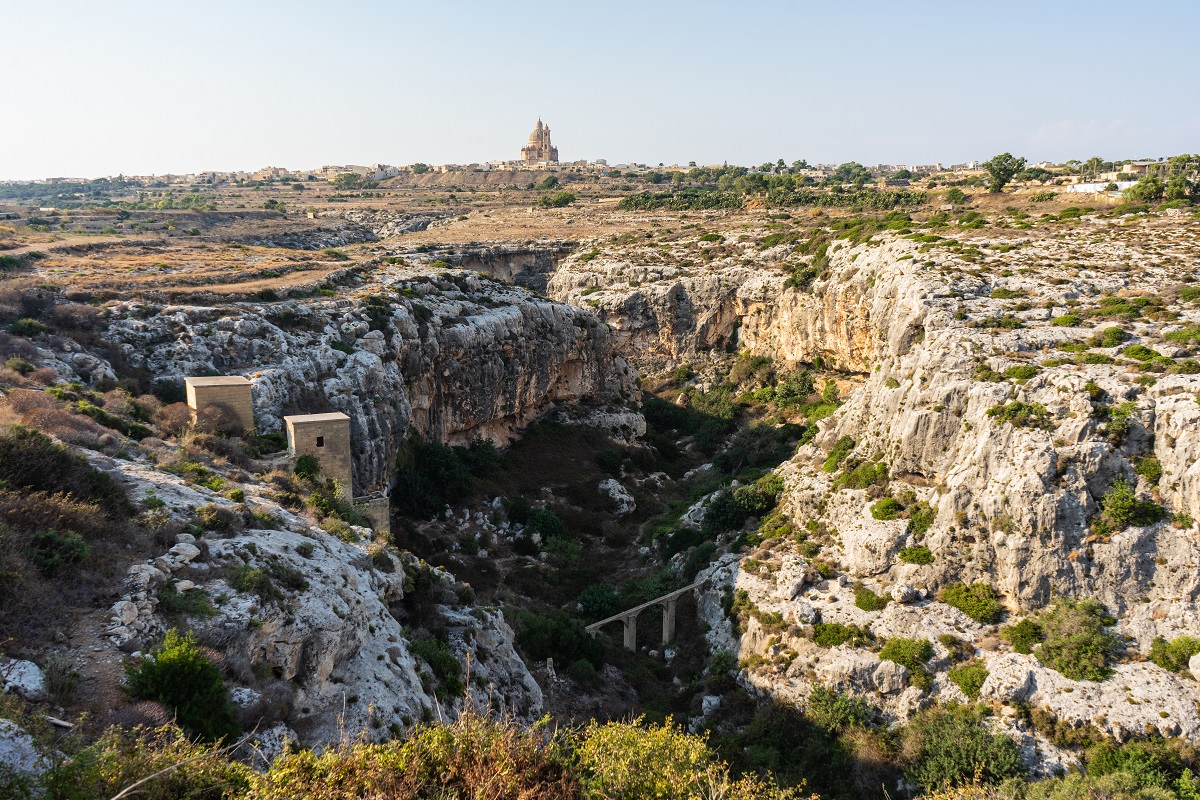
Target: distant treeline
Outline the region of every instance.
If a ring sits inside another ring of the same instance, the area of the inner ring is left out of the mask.
[[[920,191],[860,189],[843,191],[836,188],[831,190],[789,188],[780,187],[767,190],[766,199],[768,204],[776,207],[805,206],[824,208],[843,208],[859,210],[889,210],[920,205],[925,199],[925,194]],[[729,209],[741,208],[743,201],[737,194],[716,190],[682,189],[674,192],[644,192],[624,197],[618,205],[619,209],[627,211]]]
[[[627,211],[724,209],[736,209],[742,206],[741,198],[732,194],[716,190],[692,189],[682,189],[678,191],[657,193],[644,192],[628,196],[622,199],[618,205],[619,209]]]
[[[808,206],[822,208],[847,208],[859,210],[886,210],[921,205],[925,200],[925,193],[920,191],[860,189],[841,191],[835,189],[828,191],[813,189],[772,189],[767,194],[767,204],[774,206]]]

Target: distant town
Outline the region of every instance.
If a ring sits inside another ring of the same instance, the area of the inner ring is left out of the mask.
[[[151,188],[193,188],[226,184],[240,185],[257,183],[337,181],[343,176],[357,176],[355,183],[378,183],[404,175],[533,171],[634,175],[661,172],[668,181],[673,173],[699,168],[726,168],[728,164],[697,165],[694,161],[682,164],[611,163],[604,158],[560,161],[558,148],[551,143],[550,128],[539,119],[517,159],[466,163],[392,165],[387,163],[326,165],[301,170],[270,165],[254,171],[209,171],[147,175],[114,175],[95,177],[53,177],[31,180],[0,180],[0,185],[23,184],[73,184],[101,180]],[[1029,169],[1052,174],[1055,183],[1066,185],[1131,181],[1143,174],[1156,171],[1169,165],[1166,159],[1150,159],[1103,162],[1099,159],[1058,163],[1044,161],[1030,165]],[[947,164],[866,164],[862,168],[883,186],[904,186],[914,179],[947,173],[965,175],[983,171],[982,161]],[[811,164],[802,160],[789,163],[781,160],[747,168],[746,174],[791,174],[817,182],[827,181],[837,173],[840,164]]]

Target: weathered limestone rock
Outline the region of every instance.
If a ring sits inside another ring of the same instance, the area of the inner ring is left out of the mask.
[[[616,479],[610,478],[601,481],[598,485],[598,490],[609,498],[614,507],[614,513],[618,516],[624,516],[633,512],[637,506],[633,496]]]
[[[31,701],[38,701],[46,699],[47,693],[43,671],[33,662],[21,660],[13,660],[6,663],[0,663],[0,679],[3,683],[3,691],[11,692]]]

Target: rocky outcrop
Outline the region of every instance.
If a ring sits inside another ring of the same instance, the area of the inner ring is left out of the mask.
[[[591,314],[470,273],[441,274],[424,268],[380,267],[369,282],[345,299],[288,299],[274,303],[241,303],[218,307],[156,306],[131,301],[110,306],[108,340],[130,366],[169,380],[204,374],[244,374],[253,381],[256,421],[260,430],[278,430],[284,414],[339,410],[351,416],[356,494],[386,486],[395,450],[411,428],[430,438],[459,443],[481,435],[503,444],[528,423],[561,404],[619,404],[636,398],[635,374],[616,349],[610,331]],[[67,371],[86,358],[94,375],[112,374],[104,360],[94,353],[78,352],[57,359]]]
[[[984,698],[1041,705],[1067,726],[1090,725],[1119,739],[1147,730],[1200,739],[1200,685],[1141,660],[1154,638],[1193,634],[1200,623],[1199,441],[1200,377],[1189,352],[1165,334],[1200,321],[1195,304],[1174,299],[1179,274],[1171,260],[1194,258],[1186,231],[1152,220],[1139,229],[1098,221],[1060,236],[981,236],[935,247],[898,236],[832,251],[828,276],[805,292],[773,291],[770,276],[743,284],[739,297],[757,296],[762,327],[743,316],[743,345],[786,361],[817,352],[868,378],[779,471],[786,486],[780,508],[800,530],[814,531],[805,556],[794,542],[778,540],[742,559],[729,557],[711,568],[712,586],[701,604],[712,647],[729,649],[750,665],[740,678],[748,687],[801,704],[817,683],[869,697],[896,721],[933,699],[967,700],[947,676],[955,658],[974,657],[989,671]],[[936,600],[940,589],[953,581],[986,582],[997,590],[1015,620],[1059,595],[1099,599],[1113,616],[1130,655],[1103,684],[1069,680],[1032,657],[1015,654],[995,630]],[[872,634],[876,643],[895,636],[929,639],[935,646],[929,691],[916,689],[868,645],[825,647],[813,641],[813,623],[853,624]],[[1161,504],[1162,515],[1097,529],[1104,496],[1118,480],[1128,482],[1141,504]],[[859,489],[847,476],[856,465],[884,463],[889,480]],[[893,600],[881,610],[863,610],[855,602],[861,587]],[[719,599],[737,591],[741,628],[729,619]],[[904,513],[871,513],[883,497],[900,499]],[[1143,295],[1152,313],[1129,311],[1120,298]],[[837,442],[851,443],[844,461],[824,467]],[[930,555],[903,559],[902,550],[927,546]],[[1116,341],[1103,341],[1100,332],[1109,326],[1123,329]],[[928,524],[914,528],[909,517],[927,513]],[[940,638],[959,640],[956,657]]]
[[[159,526],[190,521],[197,507],[232,520],[247,517],[273,525],[195,537],[183,532],[163,555],[130,566],[123,597],[112,608],[107,641],[127,652],[144,652],[181,619],[167,616],[162,597],[201,594],[206,600],[185,603],[191,611],[186,623],[244,680],[258,678],[252,686],[234,687],[234,699],[255,722],[261,714],[282,722],[306,744],[319,745],[337,741],[346,731],[385,736],[422,719],[456,714],[465,700],[461,694],[438,695],[439,677],[412,646],[417,632],[436,623],[463,676],[470,702],[528,720],[539,716],[542,693],[513,647],[513,632],[497,609],[471,606],[469,588],[455,582],[450,574],[371,541],[370,530],[344,526],[337,537],[276,503],[269,487],[248,476],[226,485],[242,490],[241,503],[156,468],[144,454],[116,460],[89,453],[93,463],[117,476],[138,502],[154,501]],[[419,618],[410,615],[409,607],[422,609]]]

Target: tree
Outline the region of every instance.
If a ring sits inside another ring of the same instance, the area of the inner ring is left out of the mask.
[[[966,195],[962,190],[956,187],[953,187],[947,191],[945,199],[950,203],[956,205],[963,205],[966,201]]]
[[[332,180],[335,187],[340,190],[350,190],[362,188],[365,182],[365,178],[357,173],[348,172],[339,174]]]
[[[411,165],[411,169],[414,174],[422,174],[426,173],[430,171],[430,166],[424,163],[418,162]]]
[[[1157,201],[1163,198],[1165,191],[1164,183],[1156,175],[1147,175],[1138,181],[1138,183],[1128,189],[1124,193],[1125,198],[1131,202],[1138,202],[1143,203]]]
[[[989,191],[997,193],[1003,190],[1004,186],[1008,184],[1017,173],[1024,169],[1026,162],[1025,158],[1014,157],[1011,153],[1006,152],[996,156],[984,163],[984,169],[990,174]]]

